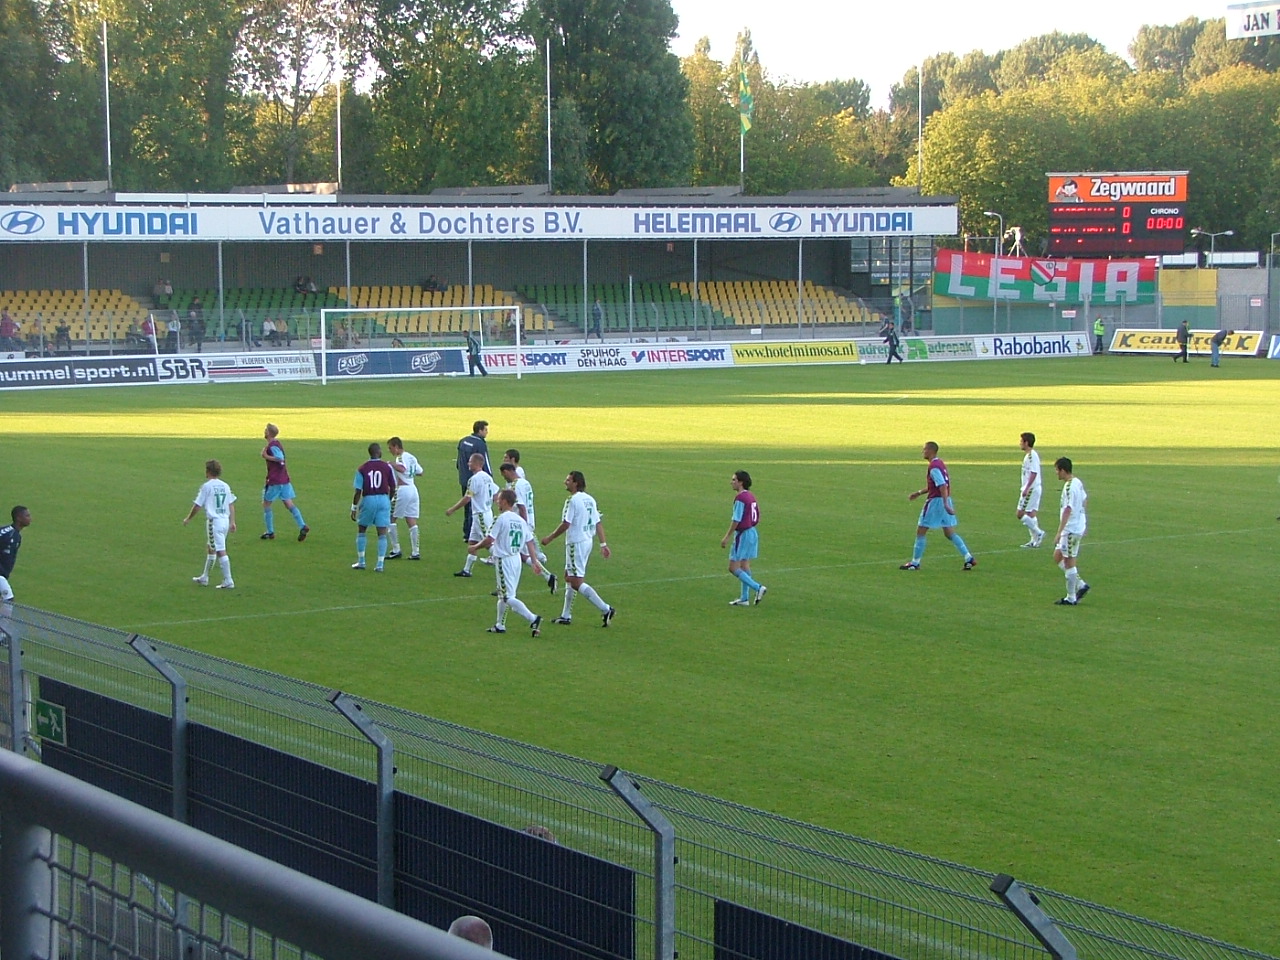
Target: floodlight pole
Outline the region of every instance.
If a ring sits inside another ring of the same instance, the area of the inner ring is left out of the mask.
[[[1273,288],[1272,279],[1272,272],[1274,268],[1275,246],[1276,237],[1280,236],[1280,232],[1273,232],[1270,236],[1270,243],[1269,256],[1267,264],[1267,300],[1268,330],[1272,327],[1271,321],[1274,314],[1272,306],[1272,292]]]
[[[984,211],[984,215],[998,219],[999,227],[995,245],[995,257],[999,257],[1001,253],[1001,243],[1004,236],[1004,218],[999,212],[991,211]],[[995,271],[991,273],[990,290],[993,302],[993,324],[992,333],[996,334],[998,326],[998,301],[996,296]]]

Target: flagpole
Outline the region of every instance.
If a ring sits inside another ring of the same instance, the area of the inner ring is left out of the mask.
[[[337,189],[342,192],[343,168],[343,141],[342,110],[343,72],[341,34],[336,37],[335,126],[336,153],[335,151]]]
[[[740,192],[745,193],[745,134],[740,127]]]
[[[113,178],[111,140],[109,62],[107,24],[104,18],[101,23],[101,33],[103,60],[103,73],[105,140],[105,155],[108,191],[113,189]]]
[[[545,39],[545,75],[546,97],[546,131],[547,153],[547,184],[549,193],[553,192],[552,179],[552,110],[551,87],[551,58],[550,36]]]

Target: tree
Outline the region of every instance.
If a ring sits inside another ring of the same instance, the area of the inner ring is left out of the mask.
[[[526,13],[525,28],[539,50],[550,37],[553,96],[572,97],[590,137],[587,153],[594,191],[612,192],[625,187],[665,186],[689,183],[692,166],[692,123],[687,104],[688,86],[677,58],[668,50],[678,22],[668,0],[531,0]]]
[[[5,93],[0,98],[0,187],[17,181],[42,179],[47,165],[48,144],[42,133],[46,126],[41,119],[54,95],[57,64],[50,48],[42,39],[48,27],[41,9],[30,0],[0,0],[0,89]]]
[[[1029,39],[1003,53],[997,76],[998,88],[1002,94],[1042,81],[1059,58],[1070,51],[1081,51],[1102,47],[1097,41],[1084,34],[1066,34],[1056,31]]]
[[[438,187],[513,182],[527,166],[527,158],[520,155],[516,133],[528,122],[537,93],[528,51],[521,52],[514,8],[505,0],[385,0],[370,49],[379,71],[373,90],[378,142],[382,144],[381,163],[389,190],[416,193]]]
[[[1143,25],[1128,49],[1138,72],[1170,71],[1180,79],[1186,77],[1194,52],[1195,44],[1205,26],[1205,22],[1192,15],[1174,25],[1160,26]]]
[[[736,103],[738,85],[736,72],[710,57],[710,41],[704,37],[699,40],[693,53],[682,62],[682,70],[689,85],[689,107],[692,121],[693,143],[692,183],[696,185],[723,185],[737,182],[739,173],[738,136],[740,130],[738,109]]]
[[[870,88],[862,81],[854,78],[843,80],[833,80],[818,84],[814,88],[821,104],[831,115],[850,113],[856,120],[865,120],[870,114]]]
[[[1252,66],[1270,73],[1280,69],[1280,41],[1274,35],[1250,39],[1230,40],[1226,38],[1225,19],[1219,18],[1204,22],[1202,30],[1195,40],[1192,57],[1187,69],[1187,78],[1193,80],[1202,79],[1228,67],[1239,64]]]

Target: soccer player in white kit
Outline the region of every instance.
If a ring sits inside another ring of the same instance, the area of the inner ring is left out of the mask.
[[[506,489],[497,494],[498,515],[485,538],[467,548],[472,556],[480,549],[489,548],[495,561],[497,608],[495,625],[487,629],[491,633],[506,633],[505,623],[508,610],[513,610],[530,623],[533,638],[540,636],[541,617],[533,613],[516,595],[523,563],[528,561],[536,572],[541,573],[542,569],[537,560],[533,530],[516,510],[516,496],[514,490]]]
[[[552,594],[556,593],[557,577],[546,567],[547,558],[540,548],[536,539],[536,526],[534,506],[534,494],[532,486],[524,477],[520,476],[520,469],[514,461],[504,460],[499,469],[506,484],[506,489],[512,490],[516,496],[516,510],[525,520],[534,532],[534,551],[543,566],[542,576]],[[508,451],[508,455],[516,451]]]
[[[1034,449],[1036,439],[1034,433],[1025,432],[1020,435],[1020,447],[1024,454],[1021,469],[1021,484],[1016,516],[1028,530],[1030,535],[1030,540],[1020,546],[1026,548],[1039,548],[1045,532],[1038,525],[1038,511],[1042,495],[1042,474],[1040,456]]]
[[[565,486],[571,495],[564,505],[561,524],[551,533],[540,541],[544,547],[562,534],[566,534],[566,549],[565,588],[562,615],[553,622],[563,625],[572,624],[572,604],[579,592],[601,611],[603,627],[607,628],[616,614],[616,609],[606,603],[584,579],[594,537],[599,536],[602,557],[608,559],[611,555],[596,501],[586,491],[585,476],[579,471],[571,471],[565,479]]]
[[[1068,457],[1062,457],[1054,462],[1057,475],[1064,483],[1061,499],[1061,517],[1055,545],[1054,560],[1066,574],[1067,595],[1054,602],[1058,605],[1075,605],[1090,589],[1089,584],[1080,577],[1077,565],[1077,559],[1083,538],[1087,529],[1086,505],[1087,495],[1080,480],[1073,475],[1073,463]]]
[[[217,589],[232,589],[235,585],[232,578],[230,562],[226,547],[227,534],[236,530],[234,503],[237,499],[227,483],[221,479],[222,466],[217,459],[206,461],[206,482],[201,486],[188,514],[183,521],[184,526],[203,508],[206,516],[207,551],[202,574],[191,579],[200,586],[208,585],[210,571],[216,559],[222,573],[222,582],[217,585]]]
[[[404,449],[401,437],[391,437],[388,442],[388,447],[394,458],[392,464],[396,482],[395,502],[389,534],[390,550],[386,559],[395,559],[401,557],[398,528],[398,520],[404,519],[409,532],[410,546],[410,560],[420,560],[420,536],[418,526],[420,514],[420,496],[414,479],[423,474],[423,469],[415,456]]]
[[[493,523],[493,501],[498,492],[498,487],[489,474],[485,472],[486,457],[482,454],[476,453],[469,456],[468,465],[471,472],[466,491],[459,501],[445,511],[446,517],[470,503],[472,520],[468,536],[468,553],[463,569],[454,573],[455,577],[469,577],[477,558],[475,553],[470,548],[486,538]]]

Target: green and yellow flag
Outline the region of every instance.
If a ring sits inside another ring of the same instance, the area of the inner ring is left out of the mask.
[[[752,125],[751,121],[753,109],[753,97],[751,91],[749,78],[746,71],[745,61],[740,66],[738,98],[739,96],[739,111],[742,134],[750,130]]]

